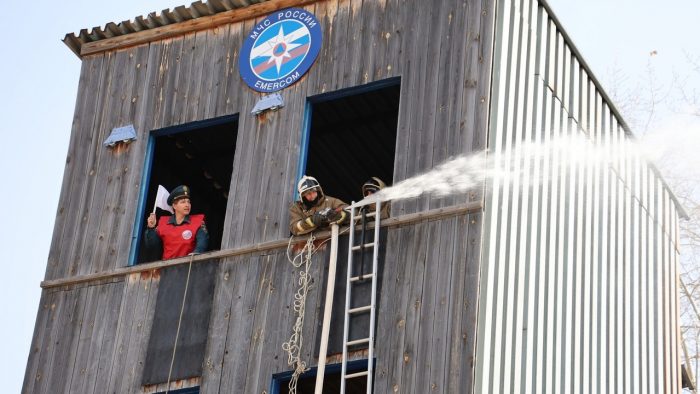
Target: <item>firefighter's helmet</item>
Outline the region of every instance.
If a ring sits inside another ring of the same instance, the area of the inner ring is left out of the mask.
[[[379,177],[373,177],[368,180],[362,185],[362,191],[363,197],[367,197],[371,193],[375,193],[384,188],[386,185]]]
[[[313,189],[317,189],[320,194],[323,194],[319,182],[313,177],[304,175],[299,181],[297,185],[298,195],[300,200],[303,200],[302,196],[306,192]]]

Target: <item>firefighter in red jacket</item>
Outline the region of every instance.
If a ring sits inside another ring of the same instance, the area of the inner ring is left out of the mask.
[[[147,228],[144,235],[145,247],[149,250],[162,250],[162,260],[185,256],[194,253],[202,253],[207,250],[209,238],[205,223],[203,214],[196,214],[190,215],[191,206],[190,197],[190,190],[188,186],[182,185],[173,189],[166,202],[172,206],[174,212],[173,216],[161,216],[156,226],[156,213],[151,213],[147,220]]]
[[[350,215],[342,209],[348,205],[335,197],[325,196],[319,183],[314,177],[304,176],[299,181],[297,187],[299,199],[292,204],[289,209],[290,221],[289,230],[294,235],[301,235],[306,234],[318,229],[327,227],[333,223],[341,224],[345,222]]]

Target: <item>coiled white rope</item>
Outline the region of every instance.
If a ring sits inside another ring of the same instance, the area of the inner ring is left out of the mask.
[[[293,309],[297,316],[295,322],[290,339],[282,345],[283,350],[287,352],[288,358],[288,365],[294,368],[293,374],[288,386],[290,394],[296,394],[297,385],[299,376],[308,370],[306,362],[301,359],[301,355],[303,342],[303,325],[305,314],[305,308],[308,292],[311,286],[311,278],[309,271],[314,250],[314,241],[315,237],[312,234],[308,239],[304,247],[293,259],[289,259],[289,247],[287,253],[288,258],[295,268],[304,267],[299,272],[298,283],[299,287],[294,296]]]
[[[282,345],[283,350],[287,352],[288,356],[288,365],[294,367],[294,371],[291,379],[289,383],[289,394],[296,394],[297,384],[299,376],[308,370],[306,362],[301,359],[301,355],[303,340],[303,325],[305,313],[305,306],[308,293],[311,288],[312,279],[309,273],[312,256],[320,247],[330,240],[330,238],[325,240],[316,246],[314,246],[315,236],[310,234],[302,250],[292,258],[289,253],[294,236],[289,238],[286,254],[289,261],[296,268],[304,267],[299,273],[298,281],[299,287],[294,296],[293,309],[297,315],[290,339]],[[350,229],[346,228],[339,233],[342,234],[346,232]]]

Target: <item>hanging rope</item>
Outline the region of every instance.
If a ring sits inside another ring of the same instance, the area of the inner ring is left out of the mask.
[[[173,347],[173,351],[168,375],[166,390],[165,394],[169,394],[170,385],[174,363],[177,347],[178,340],[181,327],[181,324],[184,312],[190,277],[193,259],[194,259],[194,254],[191,253],[189,262],[187,275],[183,297],[178,322],[176,334]]]
[[[306,299],[311,286],[311,277],[309,273],[311,258],[316,251],[323,245],[328,242],[330,238],[323,241],[316,246],[314,245],[315,239],[314,235],[310,234],[302,250],[292,258],[290,252],[293,236],[289,238],[286,254],[289,261],[296,268],[304,267],[299,273],[298,283],[299,287],[294,296],[293,309],[297,315],[290,339],[282,345],[283,350],[288,354],[288,365],[294,367],[294,371],[291,379],[289,383],[289,394],[296,394],[298,380],[299,376],[308,370],[306,362],[301,359],[301,355],[303,342],[303,324],[304,320]],[[350,229],[346,228],[340,234],[347,232]]]
[[[303,342],[303,325],[305,314],[305,308],[306,300],[310,287],[311,277],[309,273],[311,260],[314,250],[314,241],[315,237],[311,235],[303,248],[292,260],[289,256],[289,246],[287,252],[288,259],[295,268],[304,267],[299,272],[298,282],[299,287],[294,296],[293,309],[297,315],[290,339],[282,345],[283,350],[287,352],[288,358],[288,365],[293,367],[294,369],[289,385],[289,394],[296,394],[297,385],[299,376],[308,370],[306,363],[301,358],[301,354]]]

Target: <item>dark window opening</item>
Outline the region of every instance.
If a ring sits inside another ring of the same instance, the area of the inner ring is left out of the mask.
[[[146,218],[153,208],[159,184],[171,191],[179,185],[188,185],[191,190],[192,214],[204,214],[209,237],[209,250],[219,250],[221,246],[229,190],[232,173],[238,126],[237,116],[229,116],[153,132],[153,146],[150,175],[148,181],[144,216],[138,219],[145,223]],[[138,262],[159,260],[161,256],[154,252],[141,247]],[[158,217],[171,214],[158,209],[156,213]]]
[[[362,200],[361,185],[371,177],[377,176],[389,185],[393,181],[394,159],[395,155],[400,93],[400,79],[394,78],[367,85],[314,97],[309,99],[311,107],[306,165],[301,167],[303,173],[317,178],[326,194],[341,199],[347,203]]]
[[[327,394],[335,394],[340,393],[341,364],[329,364],[325,368],[323,387],[322,393]],[[315,387],[317,372],[317,368],[312,368],[299,377],[297,387],[297,394],[311,394],[315,393]],[[286,372],[273,375],[271,394],[289,394],[289,389],[288,385],[291,379],[292,372]],[[365,376],[346,380],[346,393],[351,394],[363,394],[367,392],[367,379]],[[352,361],[347,363],[347,373],[359,372],[367,369],[367,360]]]

